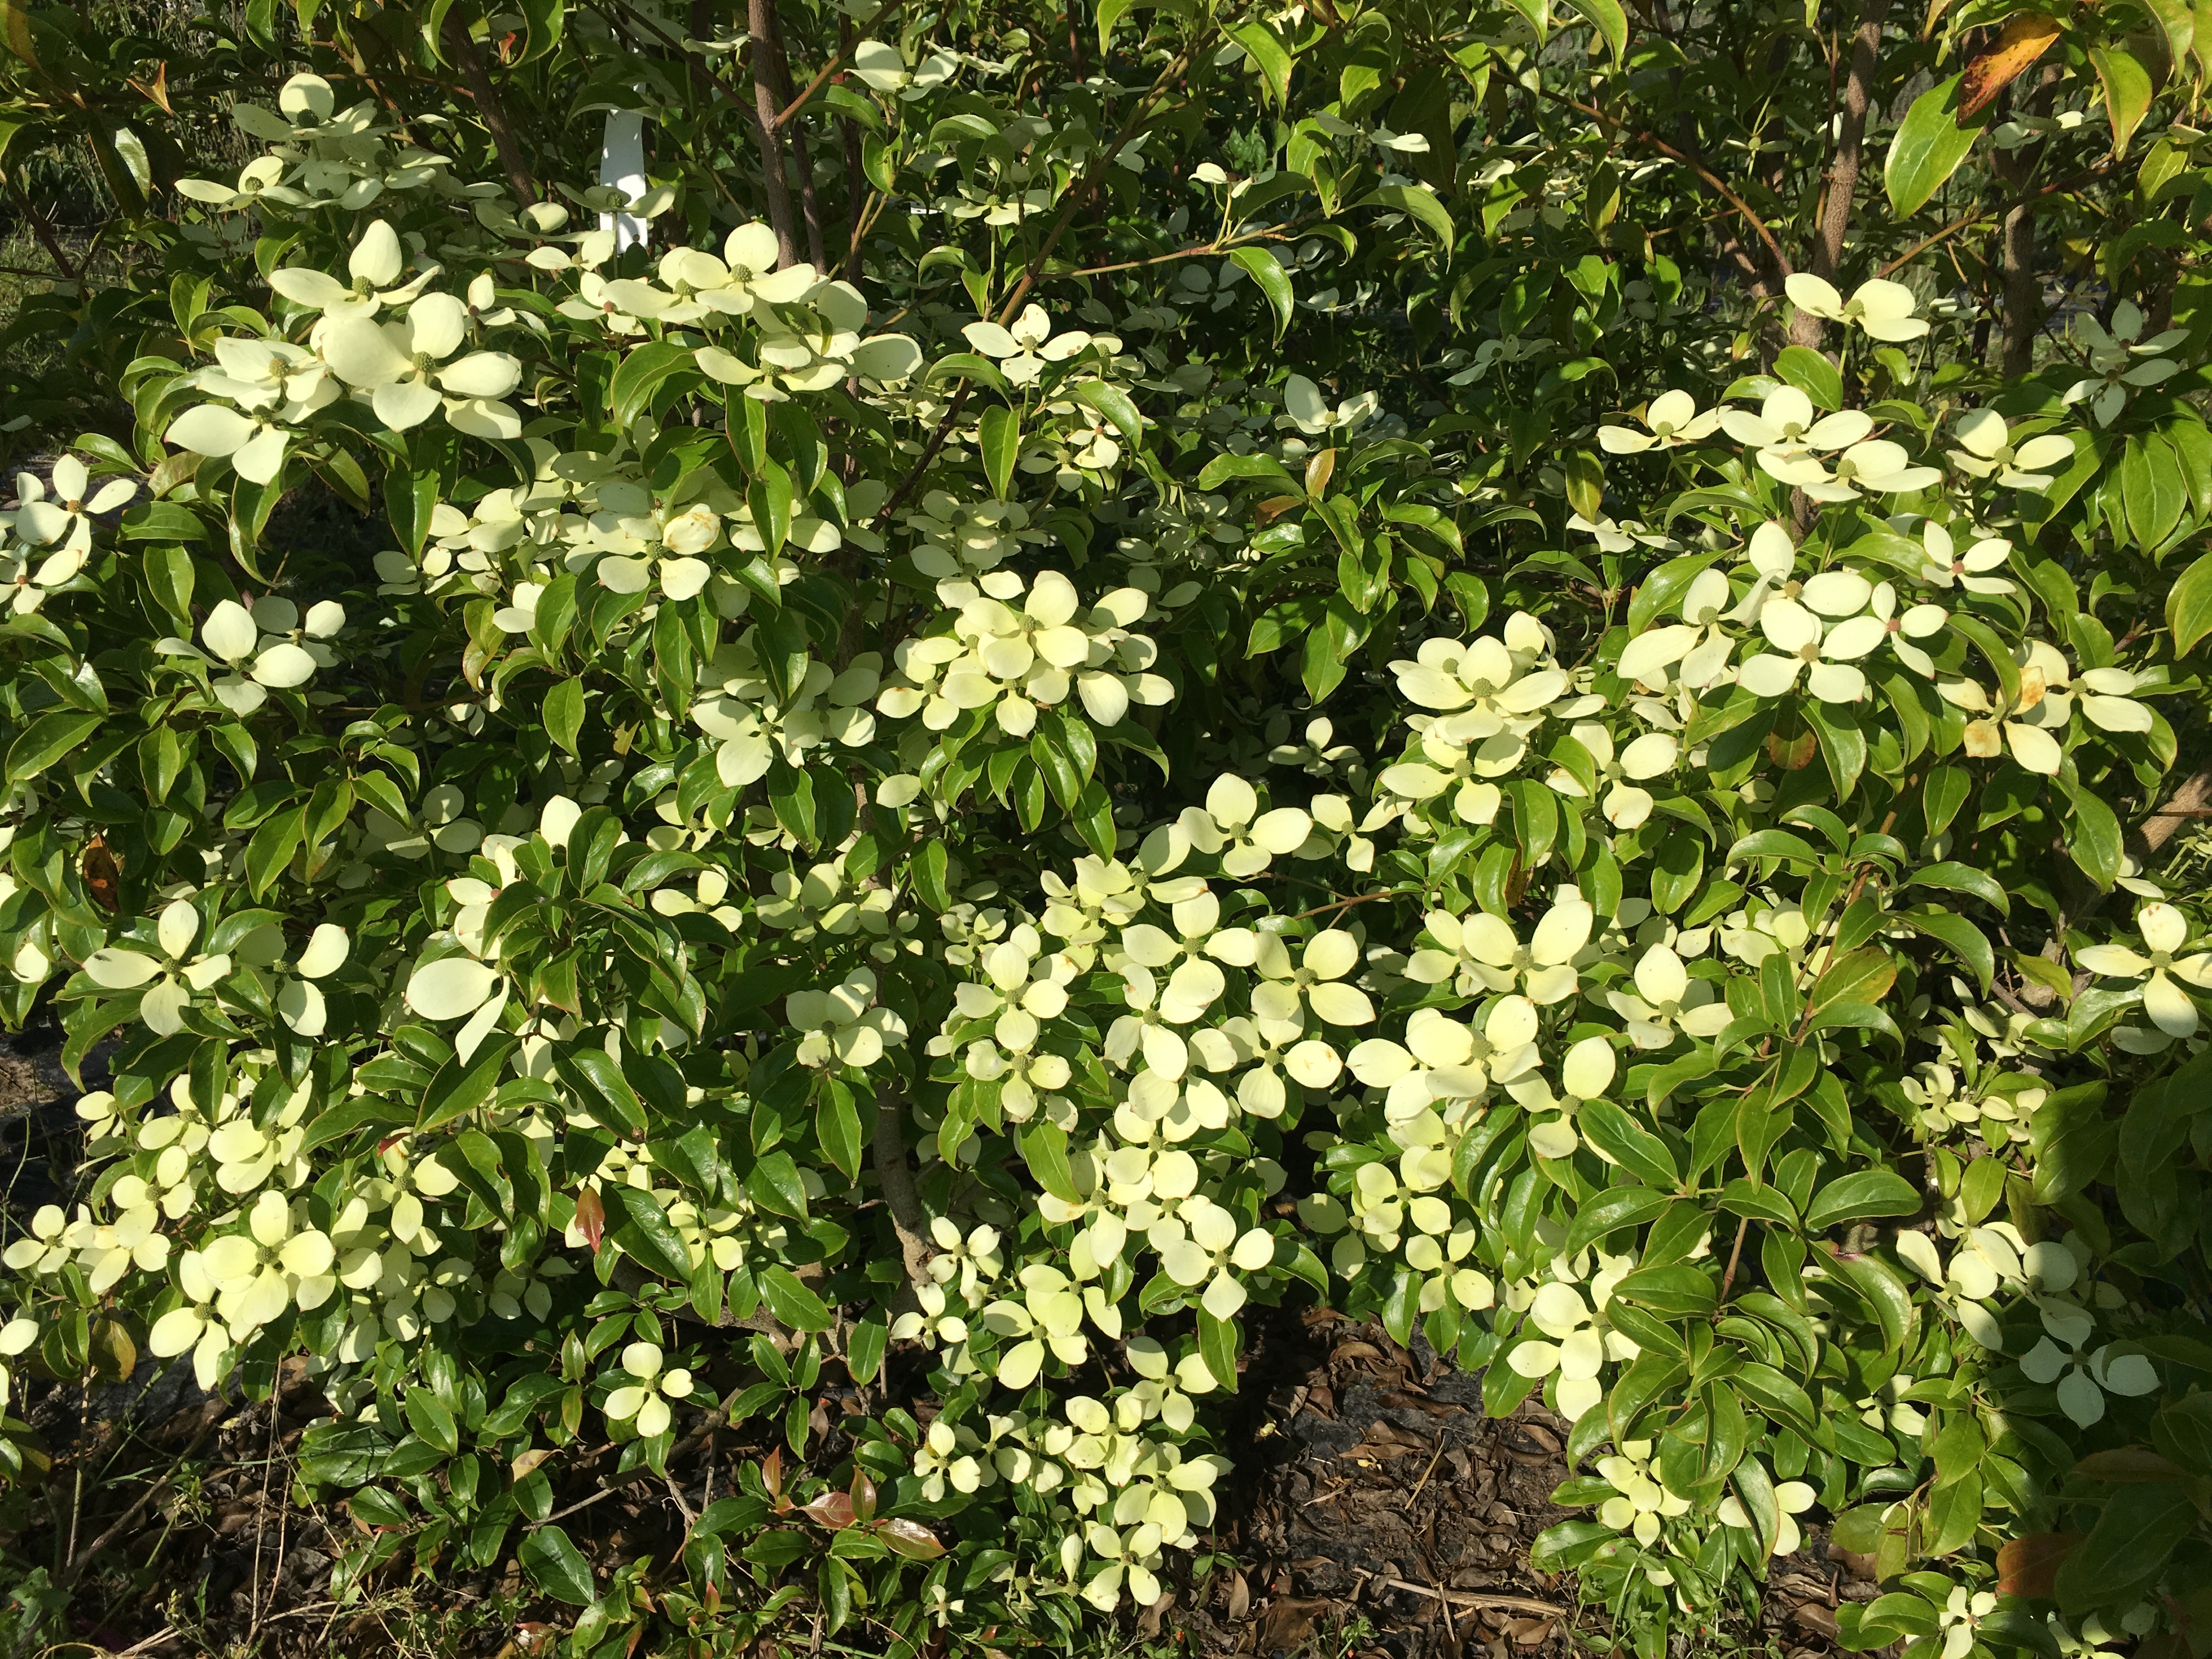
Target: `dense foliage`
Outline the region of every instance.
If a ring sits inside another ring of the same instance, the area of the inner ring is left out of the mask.
[[[1221,3],[829,7],[264,1],[162,34],[3,0],[0,165],[46,260],[8,331],[5,441],[22,465],[6,529],[4,1012],[62,1022],[70,1065],[103,1054],[75,1194],[10,1220],[12,1389],[116,1376],[148,1353],[259,1391],[302,1354],[331,1409],[301,1448],[307,1482],[363,1523],[342,1585],[393,1559],[521,1568],[574,1615],[568,1651],[732,1651],[794,1618],[870,1648],[1050,1639],[1162,1591],[1206,1532],[1232,1461],[1208,1430],[1259,1305],[1316,1297],[1480,1367],[1492,1413],[1536,1394],[1572,1424],[1571,1521],[1542,1542],[1640,1653],[1740,1602],[1815,1519],[1876,1561],[1885,1594],[1842,1613],[1844,1640],[1923,1655],[2212,1649],[2212,1413],[2199,845],[2212,512],[2212,307],[2203,303],[2212,140],[2191,124],[2212,44],[2181,0],[2024,4]],[[599,1578],[551,1511],[556,1459],[614,1439],[622,1468],[681,1469],[712,1423],[768,1419],[785,1443],[694,1522],[681,1554]],[[38,183],[55,159],[92,161],[102,226],[88,237]],[[313,496],[371,515],[364,556],[283,527]],[[825,1435],[809,1400],[835,1367],[862,1405]],[[0,1455],[31,1481],[44,1454],[15,1418]]]

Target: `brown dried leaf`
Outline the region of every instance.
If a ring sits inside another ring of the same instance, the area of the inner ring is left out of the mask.
[[[1999,1550],[1997,1563],[2000,1576],[1997,1587],[2001,1592],[2033,1598],[2051,1598],[2055,1593],[2055,1579],[2060,1565],[2082,1539],[2078,1533],[2045,1533],[2024,1535],[2008,1541]]]
[[[2006,24],[1992,50],[1972,59],[1962,76],[1958,92],[1956,125],[1963,130],[2006,87],[2057,41],[2061,32],[2058,23],[2046,15],[2023,14],[2013,16]]]

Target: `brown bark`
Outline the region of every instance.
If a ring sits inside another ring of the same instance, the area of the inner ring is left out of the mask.
[[[695,40],[705,40],[712,31],[713,19],[710,0],[690,0],[688,25],[690,36]],[[703,56],[694,51],[689,54],[690,79],[694,94],[703,101],[710,98],[713,79]]]
[[[769,0],[766,15],[772,32],[770,46],[780,104],[783,110],[793,112],[787,123],[781,112],[777,118],[779,128],[788,124],[793,153],[800,186],[802,215],[806,229],[809,258],[817,271],[826,268],[823,220],[805,125],[799,115],[781,30],[780,17],[773,1]]]
[[[776,93],[774,0],[749,0],[748,14],[757,133],[762,161],[763,185],[770,225],[778,240],[780,265],[798,264],[799,253],[782,148],[776,129],[779,105]]]
[[[539,195],[520,143],[492,80],[483,52],[469,31],[468,25],[457,15],[449,14],[445,33],[448,51],[491,137],[512,189],[521,205],[535,204]]]
[[[848,243],[844,263],[844,280],[856,285],[860,276],[861,219],[866,191],[861,139],[857,124],[848,118],[839,118],[844,153],[848,222]],[[850,17],[840,15],[840,58],[849,58],[854,46],[853,25]]]
[[[1862,167],[1862,149],[1887,0],[1863,0],[1858,26],[1853,38],[1850,70],[1844,93],[1836,151],[1829,172],[1820,222],[1816,231],[1808,265],[1812,273],[1832,283],[1839,266]],[[1818,348],[1825,333],[1823,319],[1800,310],[1791,322],[1790,334],[1792,343]]]
[[[2021,199],[2007,210],[2001,233],[2003,327],[2001,368],[2007,379],[2025,376],[2032,368],[2036,336],[2042,322],[2040,283],[2036,270],[2036,237],[2033,204]],[[1994,151],[1996,174],[2008,196],[2023,197],[2044,148],[2040,143],[2009,151]],[[2032,94],[2018,81],[2012,87],[2014,114],[2048,112],[2060,72],[2057,65],[2045,65]]]
[[[928,1222],[915,1190],[903,1138],[904,1097],[895,1084],[887,1079],[879,1085],[872,1161],[900,1247],[907,1284],[893,1301],[902,1310],[913,1304],[915,1291],[927,1281],[927,1265],[935,1250],[928,1235]]]

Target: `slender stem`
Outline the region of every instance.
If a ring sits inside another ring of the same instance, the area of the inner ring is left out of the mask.
[[[899,1244],[907,1281],[902,1299],[910,1298],[918,1286],[927,1282],[928,1263],[934,1252],[927,1236],[927,1220],[915,1188],[903,1136],[904,1097],[895,1084],[887,1079],[878,1092],[876,1128],[872,1147],[872,1161]]]
[[[73,282],[80,279],[81,271],[73,266],[64,252],[52,230],[33,201],[13,174],[6,174],[8,188],[33,228],[37,239],[54,262],[62,277]],[[34,275],[44,276],[49,274],[21,272],[10,274]]]
[[[1720,1291],[1718,1301],[1723,1305],[1726,1302],[1734,1279],[1737,1273],[1748,1225],[1748,1217],[1740,1218],[1738,1230]]]
[[[2035,204],[2052,195],[2069,191],[2111,175],[2113,167],[2108,166],[2058,180],[1995,208],[1977,210],[1965,214],[1917,243],[1879,269],[1877,276],[1888,276],[1918,257],[1923,252],[1959,232],[1996,215]]]

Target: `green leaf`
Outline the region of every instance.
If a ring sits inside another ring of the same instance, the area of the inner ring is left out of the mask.
[[[1924,867],[1908,876],[1905,885],[1926,887],[1966,894],[1983,900],[2001,914],[2009,914],[2009,900],[2002,887],[1985,872],[1958,861],[1942,861]]]
[[[1839,368],[1821,352],[1805,346],[1789,346],[1778,354],[1774,366],[1776,374],[1785,382],[1804,392],[1818,408],[1832,411],[1843,408],[1844,392]],[[1916,571],[1919,562],[1916,547]]]
[[[788,1328],[805,1333],[817,1333],[829,1329],[833,1320],[828,1305],[786,1267],[772,1264],[759,1274],[760,1291],[771,1315]]]
[[[9,748],[5,766],[5,781],[10,787],[37,776],[87,741],[101,725],[104,718],[98,713],[78,710],[60,710],[41,715],[29,724]]]
[[[1251,276],[1268,302],[1275,318],[1275,338],[1279,342],[1292,319],[1294,306],[1292,283],[1273,252],[1265,247],[1248,246],[1233,250],[1229,258]]]
[[[1906,913],[1897,917],[1917,932],[1937,940],[1955,954],[1976,978],[1985,994],[1993,982],[1996,963],[1994,950],[1986,936],[1972,922],[1962,916],[1931,910]]]
[[[2212,630],[2212,553],[2197,559],[2172,586],[2166,600],[2165,613],[2177,655],[2186,654]]]
[[[670,1222],[657,1197],[622,1182],[603,1185],[599,1194],[606,1213],[605,1235],[646,1269],[673,1283],[688,1284],[693,1272],[682,1239]]]
[[[1806,1213],[1805,1224],[1809,1231],[1820,1232],[1863,1218],[1910,1215],[1918,1211],[1923,1200],[1918,1188],[1893,1170],[1878,1168],[1861,1170],[1840,1177],[1820,1188]]]
[[[1084,1196],[1073,1176],[1068,1154],[1066,1133],[1058,1125],[1041,1119],[1022,1132],[1020,1144],[1025,1164],[1045,1192],[1070,1204],[1081,1204]]]
[[[465,1062],[458,1057],[441,1066],[426,1091],[416,1128],[418,1133],[432,1130],[465,1115],[489,1101],[498,1087],[508,1060],[519,1046],[517,1038],[501,1035],[483,1041]]]
[[[1628,25],[1626,15],[1616,0],[1568,0],[1568,3],[1592,25],[1604,42],[1616,66],[1626,58]]]
[[[1237,1386],[1239,1325],[1236,1322],[1218,1320],[1202,1310],[1197,1315],[1200,1353],[1217,1384],[1225,1391],[1234,1391]]]
[[[1112,422],[1126,441],[1133,446],[1142,441],[1145,422],[1133,401],[1120,388],[1102,380],[1088,380],[1073,386],[1072,395]]]
[[[2059,1567],[2055,1587],[2061,1610],[2070,1614],[2115,1603],[2160,1570],[2176,1547],[2196,1529],[2197,1507],[2186,1488],[2177,1485],[2129,1484],[2112,1488],[2094,1528]]]
[[[609,416],[612,425],[628,427],[651,400],[654,392],[670,375],[693,368],[694,349],[673,341],[654,341],[636,347],[621,362],[608,384]]]
[[[1607,1100],[1588,1102],[1576,1115],[1577,1126],[1586,1139],[1618,1164],[1635,1174],[1650,1187],[1669,1192],[1680,1185],[1680,1173],[1666,1143],[1638,1123],[1626,1110]]]
[[[410,1426],[422,1439],[451,1456],[458,1455],[459,1449],[459,1432],[453,1414],[430,1389],[417,1384],[407,1386],[404,1397],[404,1410]]]
[[[574,757],[580,755],[577,742],[586,712],[583,682],[580,677],[560,681],[547,693],[540,711],[549,735]]]
[[[544,1593],[571,1606],[589,1607],[595,1598],[596,1586],[589,1563],[559,1525],[547,1525],[526,1534],[517,1553],[521,1565],[533,1583]]]
[[[2090,46],[2088,53],[2104,93],[2112,135],[2114,155],[2124,155],[2132,135],[2148,112],[2154,89],[2150,70],[2131,53],[2112,46]]]
[[[1225,33],[1246,51],[1278,106],[1287,104],[1289,84],[1295,60],[1270,28],[1260,21],[1251,21],[1231,27]]]
[[[1961,164],[1984,127],[1982,117],[1962,127],[1958,121],[1960,76],[1954,75],[1923,93],[1913,102],[1893,141],[1885,165],[1885,185],[1893,210],[1900,216],[1910,215],[1924,204]]]
[[[1391,185],[1379,186],[1368,199],[1374,204],[1403,211],[1419,222],[1448,252],[1455,245],[1455,229],[1451,217],[1441,201],[1431,191],[1417,186]]]
[[[648,1129],[641,1102],[614,1060],[601,1048],[584,1042],[557,1050],[554,1057],[555,1070],[580,1096],[586,1111],[598,1123],[628,1139],[643,1139]]]
[[[1563,1249],[1571,1255],[1624,1229],[1649,1223],[1669,1206],[1674,1200],[1668,1193],[1641,1186],[1611,1188],[1583,1204],[1576,1212]]]
[[[1019,410],[1005,405],[994,405],[986,409],[981,417],[979,448],[994,496],[1004,500],[1010,493],[1012,478],[1022,438]]]

